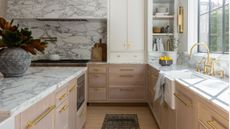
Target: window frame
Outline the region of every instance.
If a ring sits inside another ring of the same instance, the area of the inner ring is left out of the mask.
[[[210,17],[211,17],[211,13],[219,9],[222,9],[222,30],[221,34],[222,36],[221,45],[222,49],[221,47],[221,52],[212,52],[210,53],[219,54],[229,54],[229,52],[226,52],[224,48],[224,44],[226,36],[225,35],[225,12],[226,14],[225,10],[228,5],[229,7],[229,3],[226,4],[226,1],[228,0],[223,0],[223,2],[221,6],[219,7],[217,7],[213,9],[211,8],[212,4],[211,5],[211,0],[208,0],[209,4],[209,6],[208,11],[201,14],[201,10],[200,5],[201,0],[198,0],[198,40],[200,43],[200,17],[203,15],[207,14],[209,15],[208,24],[209,28],[208,33],[208,41],[210,41],[211,34],[210,30],[211,26],[211,22]],[[200,53],[205,53],[200,51],[200,46],[197,47],[197,52]],[[210,43],[208,43],[208,47],[210,48]]]

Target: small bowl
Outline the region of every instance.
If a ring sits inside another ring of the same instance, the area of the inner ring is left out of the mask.
[[[49,55],[49,59],[52,60],[60,60],[60,56],[57,54],[51,54],[53,55]]]
[[[159,64],[162,66],[169,66],[173,64],[173,60],[159,60]]]

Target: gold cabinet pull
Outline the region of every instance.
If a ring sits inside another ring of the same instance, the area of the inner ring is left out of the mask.
[[[69,91],[70,92],[72,92],[76,87],[77,86],[73,86]]]
[[[133,78],[135,76],[131,75],[120,75],[120,77]]]
[[[211,127],[213,128],[211,129],[217,129],[214,124],[214,120],[209,120],[211,121],[207,121],[207,124]]]
[[[65,110],[70,106],[66,105],[64,106],[63,106],[59,112],[60,113],[67,111]]]
[[[134,71],[134,69],[120,69],[120,71]]]
[[[54,105],[52,106],[51,106],[36,118],[32,121],[28,121],[27,124],[26,129],[32,128],[32,127],[36,125],[44,118],[52,111],[57,107]]]
[[[59,96],[59,101],[63,100],[67,95],[67,93],[64,93],[60,98]]]
[[[180,100],[186,107],[191,107],[191,104],[186,103],[185,100],[182,99],[179,94],[174,93],[174,96]]]
[[[120,89],[120,91],[124,91],[129,92],[134,91],[134,88],[130,88],[128,89]]]

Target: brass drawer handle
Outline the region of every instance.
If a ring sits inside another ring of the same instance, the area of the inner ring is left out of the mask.
[[[120,89],[120,91],[128,91],[126,92],[134,91],[134,88],[129,88],[131,89]]]
[[[60,98],[59,96],[59,101],[62,101],[67,95],[67,93],[64,93]]]
[[[28,121],[27,124],[26,129],[32,128],[32,127],[36,125],[44,118],[52,111],[57,107],[54,105],[52,106],[51,106],[45,111],[32,121]]]
[[[64,106],[63,106],[61,110],[58,112],[61,113],[66,111],[66,109],[70,106],[66,105]]]
[[[191,104],[186,103],[185,100],[182,99],[179,94],[174,93],[174,96],[180,100],[186,107],[191,107]]]
[[[133,78],[135,76],[131,75],[120,75],[120,77]]]
[[[100,70],[98,69],[93,69],[93,71],[97,71],[96,72]]]
[[[69,91],[70,92],[72,92],[76,87],[77,86],[73,86]]]
[[[120,71],[134,71],[134,69],[120,69]]]
[[[217,129],[214,124],[214,120],[209,120],[211,121],[207,121],[207,124],[211,127],[213,128],[211,129]]]

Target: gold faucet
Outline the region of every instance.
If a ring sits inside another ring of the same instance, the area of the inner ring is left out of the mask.
[[[207,44],[203,43],[196,43],[191,47],[190,52],[190,58],[191,60],[193,50],[196,46],[200,45],[204,46],[207,50],[207,58],[202,58],[202,59],[196,66],[197,71],[200,72],[201,72],[201,67],[200,67],[203,62],[204,62],[203,72],[204,74],[208,74],[212,76],[215,76],[215,66],[216,60],[212,58],[211,59],[209,47],[208,48]],[[222,70],[220,71],[216,71],[216,73],[219,73],[222,79],[223,77],[224,79],[224,71]]]

